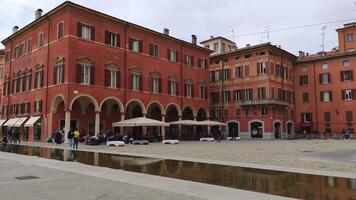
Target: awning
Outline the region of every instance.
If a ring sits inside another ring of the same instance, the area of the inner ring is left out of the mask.
[[[3,126],[7,119],[0,119],[0,127]]]
[[[25,117],[21,117],[23,118],[19,118],[19,120],[12,126],[17,127],[21,127],[24,122],[29,118]]]
[[[32,116],[34,117],[30,117],[30,119],[26,122],[24,126],[27,127],[33,127],[33,125],[42,117],[38,116]]]
[[[13,119],[10,119],[2,126],[13,127],[15,124],[20,118],[11,118]]]

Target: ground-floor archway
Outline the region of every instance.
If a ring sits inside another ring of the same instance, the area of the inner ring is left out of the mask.
[[[129,119],[134,118],[141,117],[144,115],[146,115],[143,103],[141,101],[137,100],[132,100],[127,103],[125,113],[125,119]],[[135,139],[141,139],[145,137],[146,137],[143,127],[135,127],[131,128],[125,128],[125,134],[129,136],[131,136]]]
[[[263,121],[258,120],[254,120],[249,122],[249,129],[251,136],[251,138],[262,138],[263,136],[264,130]]]
[[[117,127],[112,127],[112,123],[115,122],[120,121],[122,120],[122,116],[124,112],[123,104],[122,103],[118,98],[114,97],[107,97],[101,102],[100,107],[100,133],[105,134],[103,133],[108,133],[109,131],[116,134],[122,134],[121,132],[121,128]]]
[[[281,138],[282,129],[281,122],[279,120],[275,120],[277,121],[274,121],[273,125],[274,135],[276,139]]]
[[[193,140],[195,137],[194,131],[194,127],[192,126],[182,126],[181,132],[180,135],[180,139],[183,140]],[[194,112],[195,114],[193,107],[189,106],[185,106],[183,109],[182,114],[182,120],[194,120]]]
[[[201,137],[206,137],[208,133],[208,127],[206,126],[196,126],[196,130],[194,138],[196,140],[200,140]],[[204,107],[203,109],[202,107],[198,109],[197,116],[197,121],[203,121],[208,119],[208,112]]]
[[[232,138],[239,137],[240,128],[239,123],[238,121],[230,121],[227,123],[228,127],[228,136]]]
[[[160,121],[162,121],[162,116],[164,115],[164,111],[163,107],[160,103],[156,102],[152,102],[148,105],[147,110],[147,117],[153,119]],[[147,127],[147,137],[152,141],[161,141],[162,139],[162,128],[160,127]]]

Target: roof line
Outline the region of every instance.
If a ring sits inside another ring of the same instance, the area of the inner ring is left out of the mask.
[[[7,42],[9,40],[23,32],[29,28],[42,21],[49,16],[57,12],[63,8],[67,6],[77,7],[75,8],[81,9],[87,12],[91,12],[97,15],[99,15],[110,19],[123,24],[147,31],[160,36],[182,43],[186,45],[200,49],[209,52],[214,52],[211,50],[191,43],[165,34],[159,32],[127,21],[118,18],[95,10],[69,1],[65,1],[65,2],[59,5],[53,9],[51,10],[41,17],[27,25],[3,40],[2,42],[3,44]]]

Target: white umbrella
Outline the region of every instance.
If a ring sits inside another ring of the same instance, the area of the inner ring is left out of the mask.
[[[169,124],[164,122],[152,119],[151,119],[144,117],[137,117],[139,118],[135,118],[121,121],[117,122],[115,122],[111,125],[114,127],[128,127],[145,126],[159,126],[164,127],[169,126]]]
[[[225,125],[227,124],[216,121],[204,120],[206,121],[198,121],[198,125],[203,126],[227,126]]]
[[[168,124],[173,125],[183,125],[188,126],[199,125],[197,121],[191,120],[180,120],[178,121],[171,122]]]

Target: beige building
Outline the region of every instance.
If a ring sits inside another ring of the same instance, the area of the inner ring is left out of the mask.
[[[199,44],[202,44],[204,47],[213,51],[212,55],[224,53],[230,52],[236,50],[236,43],[230,40],[223,37],[215,37],[211,36],[210,39],[203,41]]]

